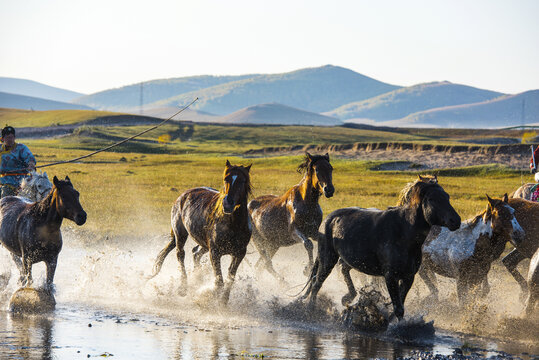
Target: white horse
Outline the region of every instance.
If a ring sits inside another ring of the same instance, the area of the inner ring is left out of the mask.
[[[41,201],[43,199],[48,195],[52,188],[52,184],[50,181],[46,172],[40,173],[34,171],[31,172],[29,177],[23,179],[20,190],[18,196],[25,198],[33,202]]]

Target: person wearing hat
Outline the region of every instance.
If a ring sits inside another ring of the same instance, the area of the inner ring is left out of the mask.
[[[0,171],[0,185],[1,183],[0,197],[11,196],[16,196],[23,178],[30,172],[35,170],[36,161],[34,156],[26,145],[15,142],[15,130],[12,126],[7,126],[2,129],[2,145],[0,151],[1,158]]]

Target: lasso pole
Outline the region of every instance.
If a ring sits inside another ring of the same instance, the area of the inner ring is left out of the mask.
[[[101,152],[105,151],[122,144],[137,137],[157,128],[161,126],[165,123],[191,106],[195,102],[198,100],[198,96],[190,103],[181,109],[173,115],[160,123],[154,126],[132,136],[116,143],[86,155],[69,160],[62,161],[36,166],[36,169],[50,166],[62,164],[75,162],[82,159],[89,157]]]

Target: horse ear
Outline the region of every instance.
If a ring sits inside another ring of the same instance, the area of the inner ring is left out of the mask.
[[[489,203],[489,206],[492,208],[494,208],[495,204],[493,199],[488,196],[490,195],[486,194],[485,194]]]
[[[329,155],[329,154],[327,151],[325,155],[324,155],[328,162],[330,160]]]
[[[508,195],[509,194],[505,193],[503,198],[503,202],[508,203]]]
[[[55,175],[53,179],[53,184],[57,187],[59,183],[59,181],[57,177]]]
[[[69,182],[71,182],[69,177],[66,175],[65,180]]]
[[[306,150],[306,153],[305,151],[306,155],[311,162],[312,160],[312,155],[308,152]]]
[[[46,172],[42,172],[44,173],[42,174],[44,177],[48,179],[48,176]]]
[[[227,158],[225,166],[228,167],[232,166],[231,165],[231,164]]]
[[[418,181],[423,181],[423,177],[419,174],[418,175]]]
[[[438,180],[437,175],[434,175],[433,179],[435,183],[438,183]]]
[[[246,167],[247,172],[249,172],[252,165],[252,163]]]

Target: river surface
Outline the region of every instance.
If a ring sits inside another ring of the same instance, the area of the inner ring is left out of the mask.
[[[6,311],[11,294],[18,288],[16,270],[5,250],[0,251],[0,273],[4,282],[0,287],[0,359],[78,359],[110,357],[114,359],[245,359],[256,358],[281,359],[304,359],[407,358],[418,350],[451,356],[455,348],[462,348],[470,353],[477,352],[485,357],[509,353],[525,359],[539,355],[539,339],[535,322],[518,322],[522,307],[514,287],[502,286],[506,280],[491,280],[492,292],[484,302],[469,309],[460,310],[454,306],[454,282],[442,280],[440,288],[445,300],[430,306],[424,304],[424,286],[417,278],[406,302],[407,320],[422,316],[428,321],[433,321],[436,332],[434,336],[415,335],[405,324],[391,325],[399,334],[406,334],[405,338],[386,332],[370,334],[347,330],[333,321],[290,311],[289,306],[305,281],[302,271],[307,257],[301,247],[292,247],[274,263],[278,272],[295,275],[286,277],[291,285],[281,285],[269,275],[254,276],[252,267],[258,256],[251,250],[240,267],[228,306],[220,306],[212,292],[213,277],[210,270],[200,274],[189,273],[188,297],[178,297],[179,277],[175,256],[171,254],[166,260],[161,273],[152,280],[148,280],[155,256],[166,242],[156,239],[125,251],[121,244],[106,244],[98,249],[75,240],[66,239],[55,278],[57,307],[53,313],[37,315],[17,315]],[[335,270],[322,287],[321,295],[326,297],[336,313],[342,310],[339,299],[345,292],[345,286]],[[44,266],[38,263],[33,269],[36,285],[44,282]],[[504,332],[498,331],[512,321],[516,326]],[[188,260],[187,269],[193,269]],[[224,261],[223,270],[229,265]]]

